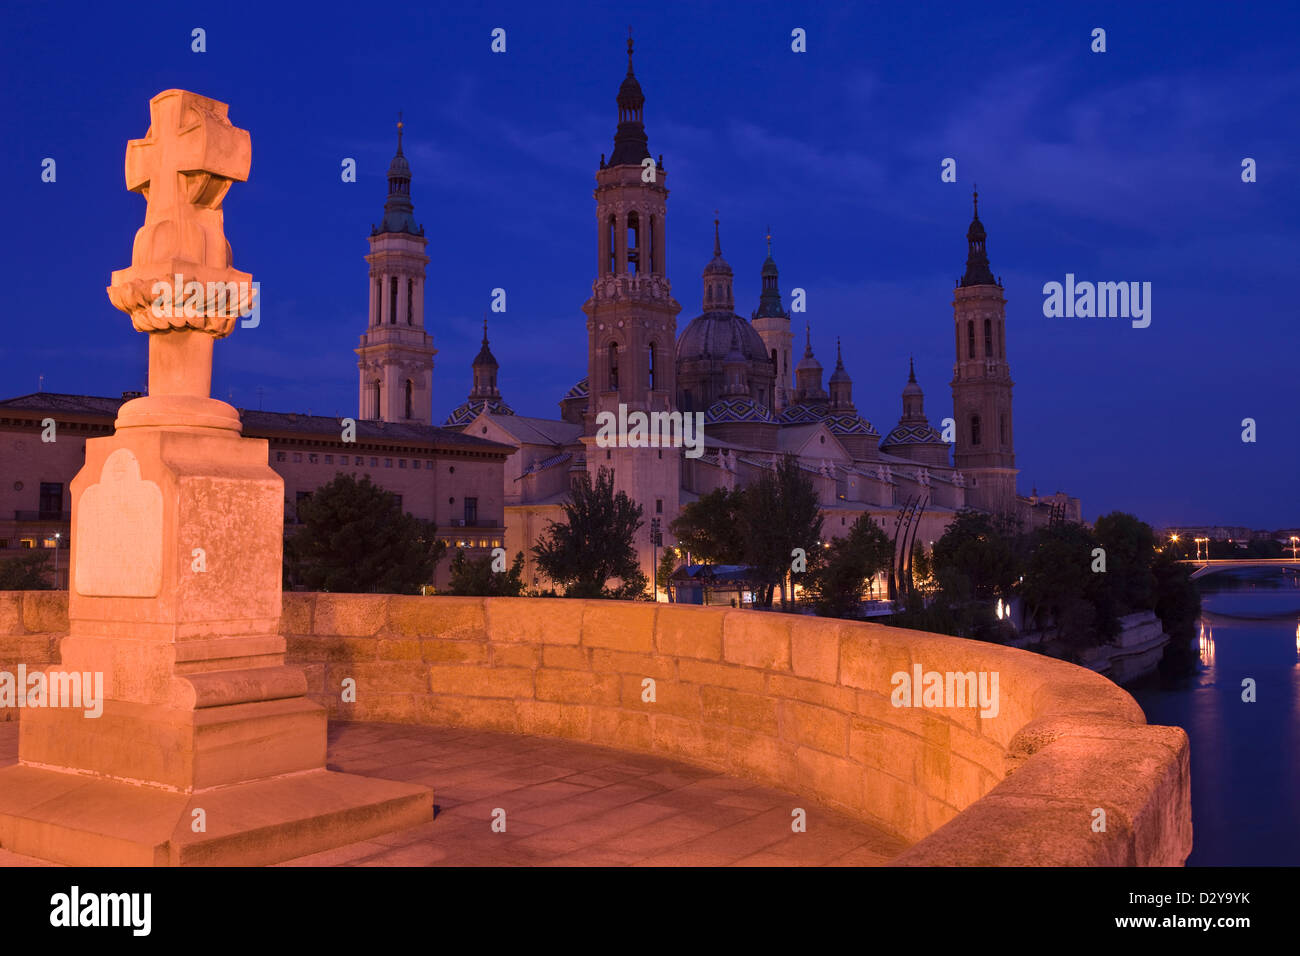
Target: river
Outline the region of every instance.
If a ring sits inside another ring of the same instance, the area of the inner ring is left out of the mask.
[[[1199,658],[1191,675],[1175,677],[1153,675],[1126,687],[1145,711],[1149,723],[1181,726],[1190,736],[1194,843],[1188,866],[1300,866],[1300,582],[1295,574],[1269,569],[1216,574],[1202,580],[1202,614],[1194,647]],[[1255,681],[1255,703],[1243,702],[1243,680]]]

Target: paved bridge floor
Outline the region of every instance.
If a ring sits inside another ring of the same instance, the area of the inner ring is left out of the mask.
[[[326,760],[330,769],[427,785],[434,790],[437,815],[428,824],[289,861],[280,866],[504,866],[527,865],[625,866],[869,866],[885,864],[907,847],[899,838],[799,796],[670,760],[556,739],[427,726],[331,722]],[[17,763],[17,722],[0,723],[0,766]],[[0,866],[38,865],[42,863],[0,849]],[[792,833],[792,810],[799,806],[807,812],[807,833]],[[506,810],[506,832],[492,831],[493,810]]]

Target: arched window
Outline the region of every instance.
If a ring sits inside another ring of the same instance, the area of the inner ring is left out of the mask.
[[[969,320],[968,325],[968,359],[975,359],[975,337],[974,322]]]
[[[398,281],[395,276],[390,278],[389,324],[396,324],[397,310]]]
[[[712,284],[706,285],[706,302],[710,304],[713,302],[713,288]]]
[[[375,394],[374,419],[378,420],[382,418],[382,385],[379,380],[375,380],[374,385]]]
[[[647,257],[648,267],[647,271],[651,274],[655,274],[656,270],[655,249],[656,251],[656,224],[655,215],[650,215],[648,225]]]
[[[408,278],[407,287],[407,302],[406,319],[408,326],[413,325],[414,278]]]
[[[986,358],[992,358],[994,355],[993,349],[992,326],[991,320],[985,318],[984,323],[984,354]]]
[[[618,351],[618,344],[611,342],[608,348],[609,390],[616,390],[619,388]]]
[[[981,417],[977,414],[971,416],[971,445],[976,446],[981,445]]]
[[[631,275],[639,274],[639,259],[640,255],[639,242],[639,215],[634,211],[628,214],[627,221],[627,273]]]
[[[774,348],[771,351],[771,362],[773,367],[774,373],[779,371],[777,352]]]
[[[412,381],[408,379],[405,383],[405,417],[408,419],[412,418],[413,402],[413,385]]]
[[[382,302],[383,294],[382,279],[377,277],[375,280],[374,313],[372,317],[372,324],[377,325],[381,324],[382,318]]]
[[[656,347],[654,343],[650,343],[647,349],[647,358],[648,382],[649,388],[653,390],[656,386]]]
[[[608,252],[607,261],[607,272],[611,274],[615,273],[616,255],[616,217],[611,214],[608,220],[607,237]]]

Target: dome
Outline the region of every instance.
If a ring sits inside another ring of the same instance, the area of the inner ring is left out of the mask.
[[[940,435],[933,427],[926,423],[924,424],[901,424],[891,431],[881,444],[881,447],[899,445],[926,444],[936,443],[945,444]]]
[[[744,358],[748,361],[770,363],[770,359],[761,337],[748,321],[737,315],[725,312],[710,312],[693,319],[678,339],[676,347],[676,357],[678,361],[708,360],[725,361],[732,348],[732,342],[734,337]]]
[[[776,423],[769,410],[746,397],[719,399],[710,406],[705,414],[705,424],[746,423],[756,422],[763,423]]]
[[[704,276],[715,275],[722,275],[733,276],[733,270],[725,260],[718,253],[705,268],[703,274]]]
[[[500,415],[514,415],[513,410],[503,401],[476,400],[463,403],[450,413],[442,427],[462,426],[470,423],[481,413],[486,410],[489,414]]]
[[[879,438],[878,433],[869,421],[856,414],[850,413],[832,414],[827,415],[824,421],[831,432],[837,435],[864,435]]]
[[[388,172],[388,179],[403,178],[410,178],[411,174],[410,166],[406,158],[400,152],[392,159]]]

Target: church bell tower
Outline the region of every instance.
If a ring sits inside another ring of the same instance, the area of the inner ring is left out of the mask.
[[[399,119],[397,152],[388,169],[389,192],[380,226],[372,228],[368,255],[370,295],[367,329],[357,349],[359,376],[358,419],[432,425],[432,358],[437,352],[424,325],[424,295],[427,240],[422,226],[416,226],[410,194],[411,170],[402,150],[403,125]]]

